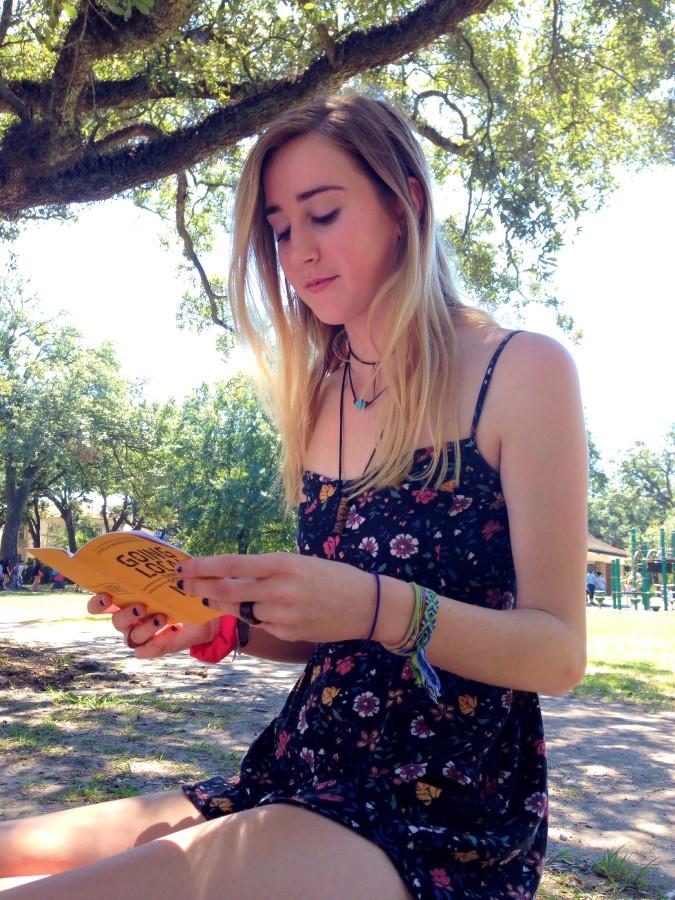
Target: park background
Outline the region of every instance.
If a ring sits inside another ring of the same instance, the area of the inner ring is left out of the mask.
[[[560,309],[531,303],[515,316],[512,305],[497,311],[502,323],[552,334],[568,347],[579,368],[590,436],[592,508],[597,534],[627,547],[631,522],[655,532],[672,514],[672,291],[669,271],[673,173],[661,165],[668,153],[664,111],[671,77],[665,5],[657,0],[525,3],[504,0],[437,38],[429,52],[418,45],[415,52],[453,99],[467,99],[471,148],[490,173],[491,136],[509,179],[500,180],[501,198],[517,207],[510,224],[529,226],[545,212],[569,214],[553,281],[541,291],[561,299]],[[37,493],[55,476],[76,545],[89,538],[85,513],[100,504],[97,486],[121,485],[121,472],[133,470],[131,520],[149,527],[176,526],[176,539],[198,553],[291,546],[293,528],[280,524],[269,472],[275,443],[243,381],[227,380],[245,360],[235,353],[230,366],[215,347],[216,330],[176,329],[176,316],[187,322],[183,294],[196,292],[173,227],[134,207],[129,197],[86,206],[73,201],[68,211],[79,221],[23,221],[17,239],[3,244],[7,264],[0,313],[34,294],[27,307],[39,327],[43,349],[68,321],[81,331],[80,346],[104,345],[99,356],[73,353],[72,379],[62,365],[59,375],[74,392],[49,397],[42,387],[61,382],[37,364],[2,373],[0,404],[7,420],[26,429],[44,466]],[[177,779],[236,767],[244,749],[298,673],[246,659],[207,670],[182,657],[139,666],[110,631],[109,623],[83,614],[83,594],[53,595],[44,588],[35,598],[23,591],[0,596],[0,786],[0,816],[11,816],[174,786]],[[665,881],[675,873],[672,813],[675,615],[640,610],[589,609],[589,665],[585,679],[568,698],[543,698],[551,758],[552,837],[567,844],[552,848],[541,898],[666,896]],[[222,87],[216,80],[286,76],[286,54],[274,54],[274,41],[255,42],[279,12],[301,51],[296,72],[314,60],[341,65],[330,31],[367,29],[396,9],[404,18],[414,4],[358,3],[335,13],[331,4],[231,4],[246,21],[215,20],[193,28],[178,47],[180,88]],[[26,85],[1,79],[49,75],[54,48],[82,3],[16,5],[4,0],[0,23],[1,205],[7,201],[7,172],[49,162],[50,142],[33,139],[22,105],[10,105]],[[232,24],[244,49],[267,55],[254,71],[217,52],[215,74],[208,69],[210,48]],[[625,464],[637,440],[665,491],[663,504],[642,505],[643,484]],[[458,163],[436,197],[439,216],[463,208],[468,168]],[[405,67],[380,58],[378,77],[403,102],[429,85],[406,79]],[[218,221],[212,252],[199,251],[215,279],[226,275],[227,243]],[[145,448],[114,471],[110,437],[116,434],[119,444],[150,436]],[[433,116],[431,101],[423,111],[440,133],[458,138],[458,120],[450,113]],[[114,115],[81,138],[86,152],[121,123]],[[140,111],[169,131],[177,124],[164,104]],[[158,133],[133,131],[126,146],[131,157]],[[167,419],[144,418],[148,400],[162,406],[177,401]],[[160,206],[170,221],[175,182],[167,178]],[[176,115],[199,116],[207,105],[186,103],[183,92]],[[35,67],[12,48],[23,43],[44,56]],[[83,389],[104,402],[82,405],[77,380]],[[555,323],[559,313],[574,317],[566,332]],[[178,453],[177,466],[159,452],[163,445]],[[134,395],[124,385],[138,378],[146,384]],[[661,876],[660,888],[645,888],[653,873]],[[132,0],[126,8],[151,9],[153,4]],[[491,94],[480,65],[500,89]],[[8,120],[13,128],[13,147],[5,147]],[[141,191],[141,202],[153,206],[152,191]],[[98,365],[101,383],[86,379]],[[199,174],[224,174],[206,164]],[[453,9],[481,6],[458,0]],[[236,170],[237,154],[223,154]],[[360,81],[379,90],[376,77]],[[135,124],[133,109],[120,117]],[[261,434],[259,443],[237,437]],[[433,0],[418,9],[443,6]]]

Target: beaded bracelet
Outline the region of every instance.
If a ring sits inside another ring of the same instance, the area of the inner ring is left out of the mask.
[[[441,687],[438,675],[426,657],[425,649],[431,638],[435,629],[439,606],[439,596],[433,591],[411,582],[415,597],[415,606],[408,630],[400,643],[395,645],[382,645],[391,653],[407,657],[417,685],[424,688],[434,702],[438,702],[438,697]]]

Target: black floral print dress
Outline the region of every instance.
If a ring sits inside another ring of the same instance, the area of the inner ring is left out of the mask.
[[[299,805],[343,824],[377,844],[388,854],[413,897],[423,900],[446,898],[533,898],[541,876],[547,833],[546,752],[538,697],[534,694],[485,685],[438,669],[442,689],[437,704],[414,682],[407,659],[391,654],[376,642],[350,641],[319,645],[277,717],[258,736],[243,759],[239,774],[228,779],[219,776],[182,788],[206,818],[278,802]],[[462,468],[459,486],[447,479],[438,489],[421,489],[420,482],[404,481],[399,488],[365,492],[351,504],[343,534],[333,532],[338,500],[337,481],[309,471],[304,474],[305,501],[299,506],[298,551],[418,583],[457,600],[497,610],[515,606],[515,573],[510,543],[508,518],[499,476],[479,454],[474,436],[495,363],[512,331],[494,353],[480,391],[470,436],[461,442]],[[418,449],[413,468],[428,466],[431,451]],[[449,473],[452,468],[452,448],[449,444]]]

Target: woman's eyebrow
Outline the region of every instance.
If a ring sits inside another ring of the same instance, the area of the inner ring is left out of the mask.
[[[296,202],[303,202],[309,199],[313,196],[319,193],[331,190],[345,190],[344,187],[337,185],[320,185],[320,186],[313,188],[296,195]],[[264,210],[264,215],[267,216],[281,211],[281,208],[277,205],[271,205]]]

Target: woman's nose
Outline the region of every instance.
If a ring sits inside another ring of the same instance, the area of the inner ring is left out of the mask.
[[[319,254],[317,243],[313,235],[308,231],[296,232],[296,235],[291,237],[291,259],[293,263],[301,265],[316,260]]]

